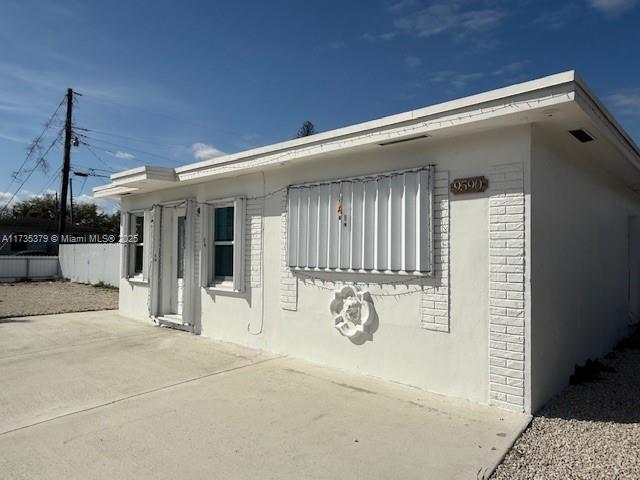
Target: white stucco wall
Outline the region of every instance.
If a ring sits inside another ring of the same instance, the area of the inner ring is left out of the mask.
[[[298,279],[292,282],[290,309],[282,308],[282,192],[253,202],[247,230],[252,229],[245,253],[253,252],[247,262],[246,292],[238,294],[199,289],[201,308],[201,335],[252,346],[307,359],[318,363],[360,372],[483,403],[489,403],[489,280],[490,276],[489,229],[489,198],[497,192],[489,192],[448,197],[448,264],[449,322],[447,331],[425,328],[422,283],[397,287],[372,285],[371,290],[379,324],[370,341],[355,345],[334,329],[328,305],[334,294],[321,287],[333,287],[333,280],[368,282],[397,281],[397,278],[371,275],[322,275],[328,283]],[[327,156],[318,161],[247,175],[143,195],[124,197],[122,209],[145,208],[162,201],[196,198],[200,202],[237,195],[253,197],[276,191],[291,184],[340,178],[434,164],[444,185],[452,178],[488,174],[501,164],[523,169],[530,156],[530,126],[523,126],[470,134],[453,139],[430,139],[335,156]],[[148,321],[147,286],[120,281],[120,309],[123,314]],[[261,222],[255,218],[257,212],[264,213]],[[263,255],[259,255],[258,243],[263,245]]]
[[[590,144],[579,144],[565,132],[533,126],[531,176],[532,184],[532,269],[531,338],[532,346],[532,407],[534,411],[567,384],[576,364],[583,364],[587,358],[599,357],[610,351],[617,339],[628,333],[628,216],[640,214],[640,197],[603,171],[595,167],[586,153],[590,151]]]

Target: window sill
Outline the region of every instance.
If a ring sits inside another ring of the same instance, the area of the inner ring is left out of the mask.
[[[223,282],[221,283],[211,284],[204,288],[208,291],[224,293],[237,294],[243,293],[241,291],[233,288],[233,282]]]
[[[329,268],[319,268],[305,267],[289,266],[288,268],[293,272],[309,273],[332,274],[352,274],[365,276],[368,275],[382,277],[388,276],[397,277],[415,277],[428,278],[436,276],[432,271],[413,271],[391,270],[379,270],[351,269]]]

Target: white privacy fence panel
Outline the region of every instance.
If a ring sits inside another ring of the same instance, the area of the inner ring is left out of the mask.
[[[120,272],[120,243],[108,244],[62,244],[59,248],[59,256],[61,276],[75,282],[93,284],[101,282],[115,287],[119,286]]]
[[[431,229],[432,213],[432,168],[426,167],[416,170],[395,172],[368,177],[293,186],[289,188],[287,209],[288,223],[287,237],[288,263],[290,267],[315,269],[378,272],[430,273],[432,266]]]
[[[58,265],[58,256],[7,256],[0,256],[0,281],[15,281],[29,279],[52,279],[57,278],[59,272]]]

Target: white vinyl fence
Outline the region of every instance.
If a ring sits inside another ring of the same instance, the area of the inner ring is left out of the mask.
[[[59,261],[61,277],[68,279],[74,282],[93,284],[101,282],[115,287],[119,286],[120,276],[119,272],[120,264],[120,244],[62,244],[59,248]]]
[[[0,281],[5,282],[10,282],[30,279],[37,280],[56,279],[59,275],[59,265],[57,256],[14,256],[4,255],[0,257]]]

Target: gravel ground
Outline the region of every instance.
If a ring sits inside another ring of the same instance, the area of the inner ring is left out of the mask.
[[[0,284],[0,318],[85,311],[112,309],[117,309],[118,303],[118,289],[100,288],[89,285],[59,281],[52,282],[28,282],[22,283]]]
[[[570,386],[554,399],[535,416],[530,426],[517,441],[491,478],[495,480],[541,479],[640,479],[640,335],[636,336],[622,344],[602,361],[604,368],[590,381]]]

